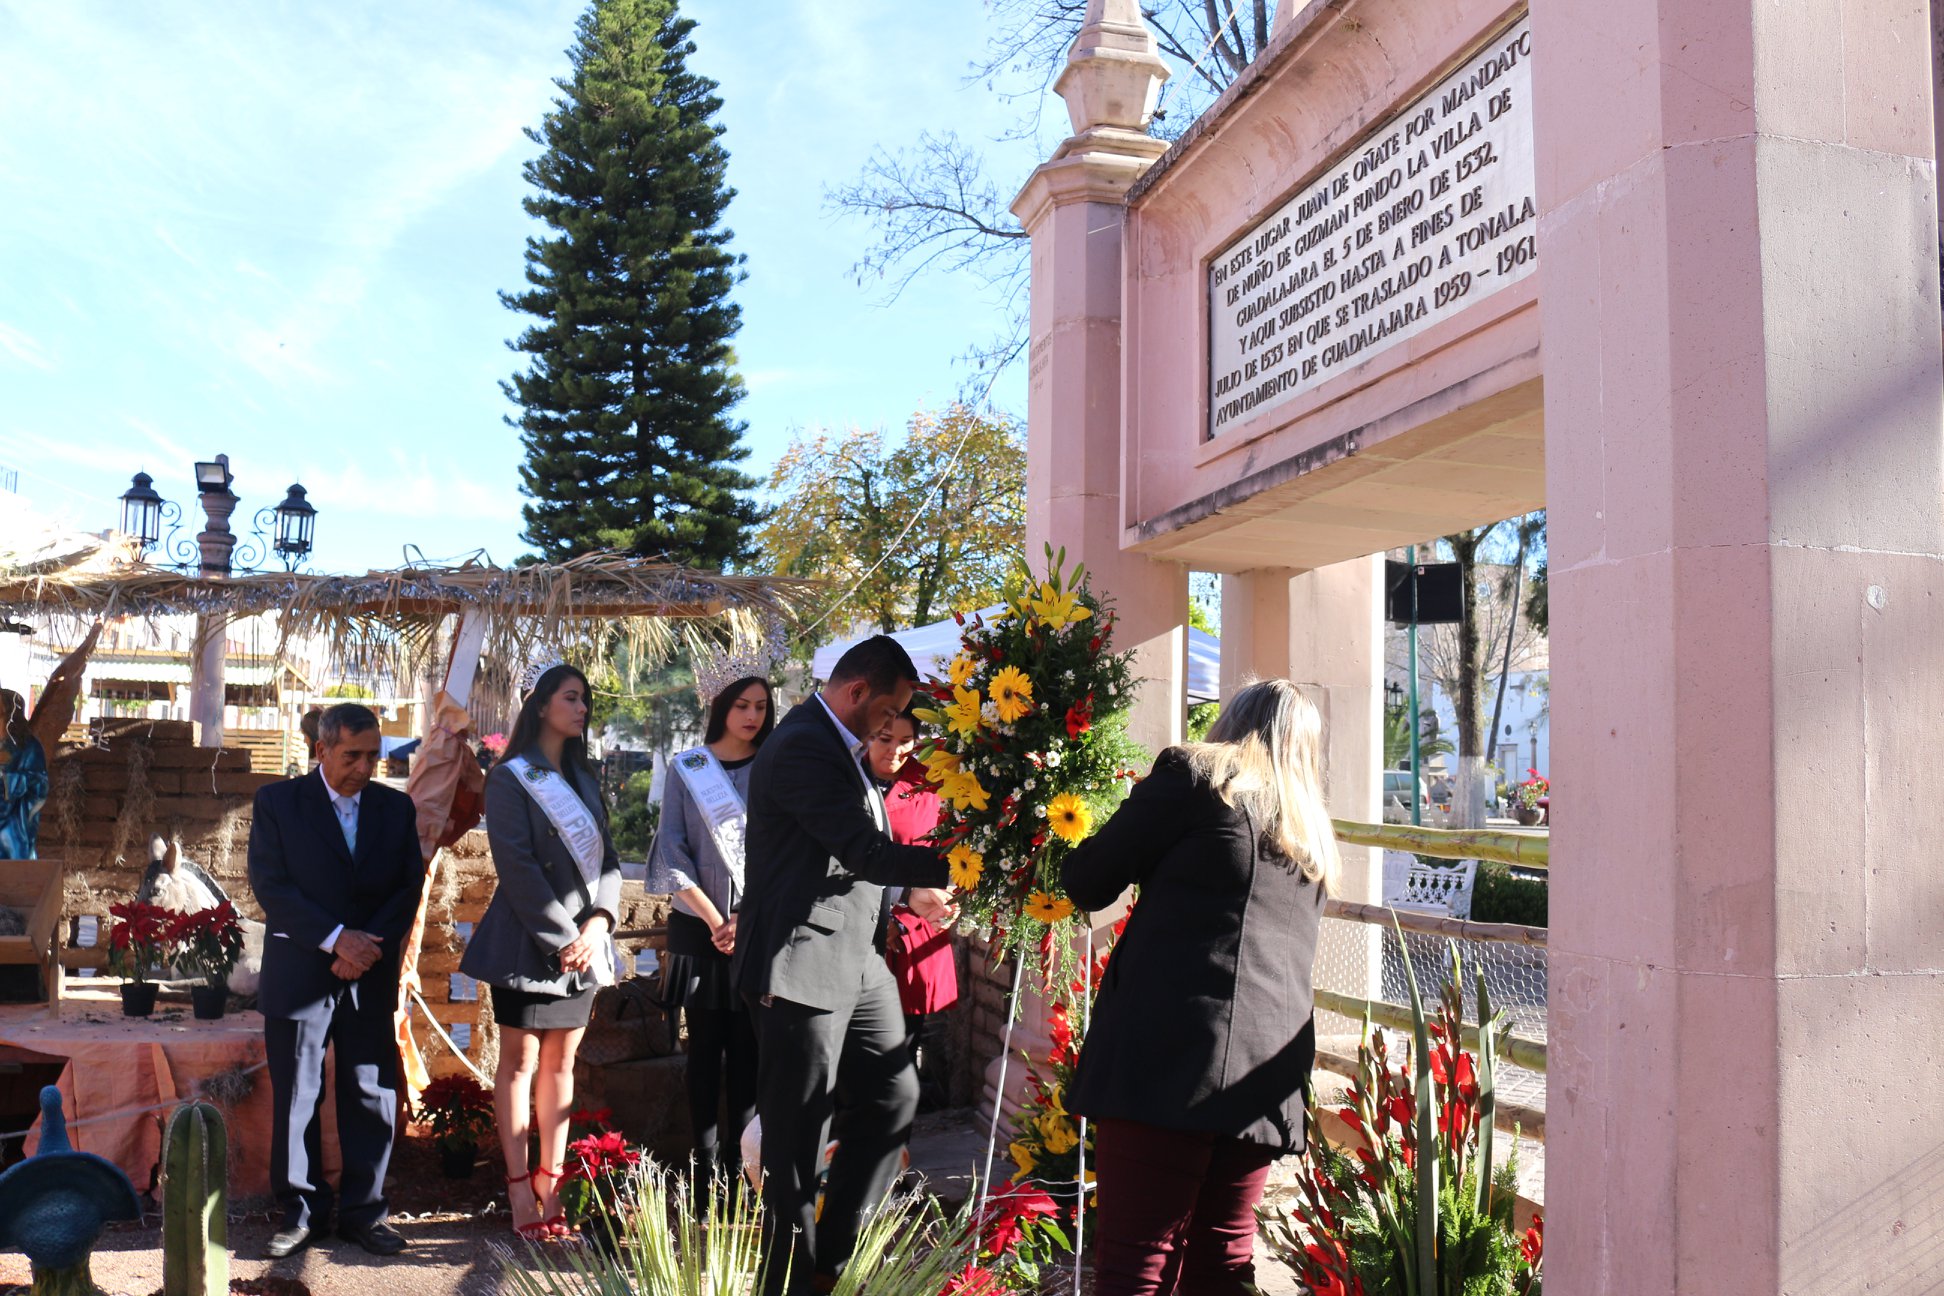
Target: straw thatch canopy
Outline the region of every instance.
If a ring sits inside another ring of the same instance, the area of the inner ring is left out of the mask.
[[[796,579],[718,574],[617,553],[593,553],[560,563],[504,568],[476,561],[454,566],[425,564],[355,576],[303,573],[259,573],[209,581],[141,563],[32,571],[0,568],[0,612],[76,621],[212,613],[234,618],[276,613],[283,637],[322,637],[343,660],[429,647],[453,614],[472,613],[484,619],[486,642],[502,652],[523,653],[535,642],[560,647],[621,637],[656,656],[679,643],[755,637],[760,623],[793,620],[815,583]]]

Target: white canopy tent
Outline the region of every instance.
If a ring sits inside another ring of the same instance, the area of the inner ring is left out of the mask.
[[[950,618],[942,621],[898,632],[891,636],[905,647],[921,674],[944,677],[950,659],[957,654],[961,640],[961,628]],[[1187,699],[1190,705],[1216,701],[1219,697],[1220,643],[1216,637],[1193,627],[1189,628]],[[818,681],[826,680],[843,653],[868,634],[826,645],[812,656],[812,673]],[[981,610],[981,615],[991,617],[1000,610],[1000,604]]]

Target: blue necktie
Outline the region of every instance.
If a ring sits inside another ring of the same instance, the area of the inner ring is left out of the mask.
[[[355,855],[355,848],[358,805],[356,801],[346,798],[337,800],[336,807],[347,849]]]

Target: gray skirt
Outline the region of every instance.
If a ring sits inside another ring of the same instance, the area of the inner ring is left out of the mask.
[[[578,992],[562,995],[490,986],[494,1022],[501,1027],[534,1031],[584,1028],[588,1023],[597,986],[591,985]]]

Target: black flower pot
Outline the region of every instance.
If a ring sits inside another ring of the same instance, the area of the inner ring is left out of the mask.
[[[215,1020],[225,1017],[228,993],[227,984],[219,983],[194,986],[190,989],[194,1017],[203,1020]]]
[[[475,1142],[441,1143],[439,1150],[442,1174],[449,1179],[472,1179],[478,1157],[478,1148]]]
[[[146,982],[125,982],[120,987],[124,1015],[134,1017],[149,1017],[152,1013],[157,999],[158,985]]]

